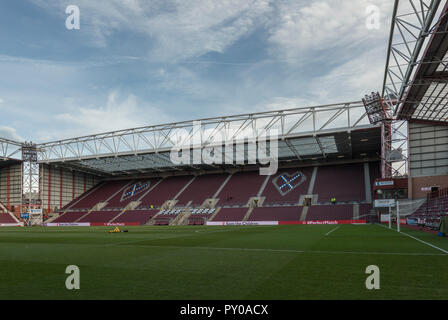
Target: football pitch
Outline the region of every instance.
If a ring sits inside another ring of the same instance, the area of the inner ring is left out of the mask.
[[[403,234],[379,225],[291,225],[287,226],[260,226],[210,227],[200,226],[158,227],[154,226],[128,227],[129,233],[108,234],[112,227],[64,227],[0,228],[0,299],[180,299],[185,300],[208,299],[254,299],[448,299],[448,239],[419,231],[403,228]],[[380,290],[366,290],[366,268],[370,265],[378,266],[380,273]],[[68,290],[65,285],[68,276],[65,272],[68,265],[77,265],[80,271],[80,290]]]

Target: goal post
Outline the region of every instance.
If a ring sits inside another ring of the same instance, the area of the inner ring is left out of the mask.
[[[412,200],[408,199],[401,199],[396,201],[395,210],[395,215],[397,227],[397,231],[400,232],[403,224],[407,224],[411,225],[413,224],[417,224],[418,218],[420,214],[419,211],[420,207],[425,203],[425,199]]]
[[[384,223],[388,223],[389,230],[393,228],[394,220],[397,226],[396,229],[400,232],[403,224],[417,224],[418,220],[418,216],[420,215],[421,207],[424,203],[425,199],[412,200],[406,199],[377,199],[374,203],[375,208],[382,209],[380,221]]]

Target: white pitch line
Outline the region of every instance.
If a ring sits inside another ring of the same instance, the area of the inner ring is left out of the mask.
[[[445,250],[430,243],[424,241],[408,234],[400,231],[400,233],[412,238],[418,241],[427,245],[440,251],[446,253],[444,254],[448,254],[448,251]]]
[[[330,234],[334,231],[340,228],[340,225],[336,227],[331,230],[324,235],[324,236],[328,236]]]
[[[399,233],[407,236],[411,238],[429,246],[440,251],[446,253],[444,254],[448,254],[448,251],[436,246],[432,244],[415,237],[401,231]],[[384,226],[380,224],[379,224],[380,226],[390,230],[393,231],[397,231],[393,229],[389,229],[389,228]]]

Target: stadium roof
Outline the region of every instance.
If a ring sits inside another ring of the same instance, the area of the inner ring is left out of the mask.
[[[280,162],[307,162],[341,160],[349,160],[355,158],[378,158],[381,141],[379,126],[369,124],[362,101],[337,104],[280,110],[179,122],[117,131],[39,144],[37,145],[39,162],[107,176],[131,175],[145,173],[162,173],[166,171],[207,170],[214,170],[239,167],[247,165],[249,144],[245,136],[260,138],[265,132],[276,130],[278,135],[275,139],[278,143],[278,158]],[[176,138],[181,137],[185,140],[199,138],[201,149],[215,147],[215,152],[220,152],[219,158],[224,159],[228,158],[224,144],[215,141],[217,136],[224,137],[225,144],[232,143],[233,159],[229,164],[210,164],[189,162],[181,164],[174,164],[170,157],[170,152],[176,144]],[[245,160],[245,164],[236,164],[237,155]],[[238,149],[243,144],[245,149]],[[270,151],[270,144],[268,144],[268,154]]]
[[[7,161],[15,159],[20,159],[21,157],[21,152],[23,144],[22,142],[13,141],[8,139],[0,138],[0,161],[1,164],[3,161]]]
[[[426,0],[403,2],[396,0],[394,10],[389,43],[389,48],[383,86],[383,96],[387,102],[388,98],[398,120],[414,120],[444,123],[448,122],[448,42],[448,3],[440,6],[441,0]],[[392,101],[397,102],[393,107]]]

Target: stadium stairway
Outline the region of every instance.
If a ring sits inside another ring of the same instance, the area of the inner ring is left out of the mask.
[[[1,202],[0,203],[0,208],[2,212],[3,210],[3,213],[9,215],[14,222],[15,220],[15,223],[20,223],[19,219],[10,211],[7,209],[5,205]]]
[[[89,193],[84,197],[80,200],[75,202],[75,204],[69,206],[67,210],[82,209],[87,209],[91,208],[100,202],[104,202],[114,193],[119,189],[122,189],[123,185],[124,184],[128,183],[128,179],[123,181],[107,181],[100,184],[96,189]]]
[[[170,225],[186,225],[189,217],[191,216],[191,211],[189,210],[184,210],[179,214],[172,220],[171,219]]]
[[[213,196],[213,199],[217,199],[218,200],[217,202],[219,201],[218,197],[221,192],[225,187],[231,178],[232,178],[233,174],[232,172],[231,174],[229,174],[222,184],[220,186]]]
[[[53,222],[58,223],[74,223],[77,219],[81,218],[88,213],[88,212],[84,210],[82,211],[70,211],[68,210],[63,213],[63,214],[56,218]]]
[[[306,219],[309,207],[308,206],[304,206],[302,210],[301,216],[300,217],[300,221],[306,221]]]
[[[121,212],[109,221],[108,222],[108,223],[112,223],[121,217],[127,210],[125,209],[124,208]]]
[[[150,193],[155,189],[157,188],[159,184],[163,182],[164,179],[157,178],[155,179],[151,179],[150,181],[152,184],[152,186],[142,194],[139,198],[135,200],[135,202],[139,202],[139,205],[134,208],[135,209],[143,203],[143,199]]]
[[[359,218],[359,204],[354,204],[353,207],[353,218],[354,220],[358,220]]]
[[[121,212],[111,220],[107,223],[111,223],[118,219],[127,211],[131,211],[137,208],[141,203],[140,201],[131,201],[131,202],[127,204],[125,208],[121,210]]]
[[[221,209],[220,207],[218,208],[216,208],[214,213],[212,215],[208,220],[209,221],[213,221],[214,219]]]
[[[191,180],[189,180],[185,186],[179,191],[173,199],[174,200],[178,200],[179,198],[186,189],[197,179],[197,176],[193,176]]]
[[[249,208],[244,217],[242,221],[248,221],[251,215],[254,210],[254,208],[252,207],[250,208]]]
[[[145,225],[154,225],[155,222],[157,217],[159,216],[160,212],[161,211],[159,211],[146,222]]]
[[[88,215],[87,215],[78,221],[78,222],[85,223],[107,223],[115,218],[122,211],[118,210],[108,210],[106,211],[93,211]]]
[[[77,223],[83,219],[83,218],[87,216],[92,212],[96,210],[90,209],[92,210],[88,210],[86,214],[83,215],[74,221],[76,223]]]
[[[51,223],[55,221],[56,219],[60,217],[64,214],[65,214],[65,210],[62,214],[55,214],[44,222],[47,223]]]
[[[110,223],[139,223],[140,225],[144,225],[157,213],[156,210],[148,210],[140,209],[138,210],[124,210],[121,214],[117,216],[112,220],[111,219]]]

